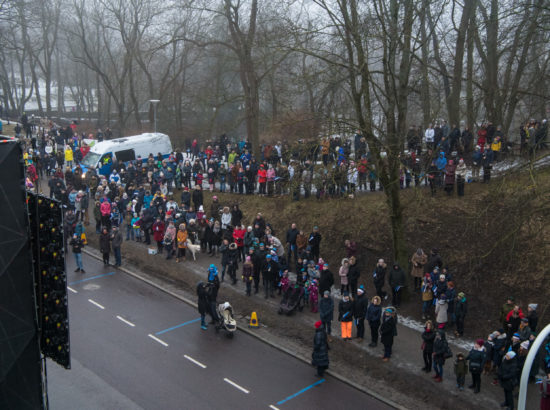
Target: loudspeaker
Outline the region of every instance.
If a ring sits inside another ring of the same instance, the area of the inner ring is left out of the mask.
[[[36,409],[43,408],[43,396],[41,366],[34,294],[32,259],[29,241],[29,224],[26,204],[24,171],[22,161],[22,152],[19,143],[13,140],[0,139],[0,314],[0,409]]]

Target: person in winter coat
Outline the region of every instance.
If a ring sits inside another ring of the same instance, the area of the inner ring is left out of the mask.
[[[364,322],[367,312],[369,302],[362,284],[357,290],[357,297],[354,301],[353,312],[355,323],[357,331],[357,337],[361,342],[364,338],[364,334],[365,330],[364,326]]]
[[[160,217],[157,217],[156,221],[155,222],[152,227],[154,240],[157,242],[157,246],[158,254],[162,254],[163,248],[163,242],[164,238],[165,226]]]
[[[319,258],[320,250],[320,245],[322,238],[322,237],[319,232],[319,228],[316,226],[314,226],[313,231],[309,236],[308,241],[309,246],[311,246],[311,252],[312,260],[316,260]]]
[[[278,273],[279,269],[277,262],[273,261],[271,254],[267,254],[264,261],[261,269],[262,273],[262,278],[265,294],[265,298],[266,300],[269,296],[274,297],[274,282],[275,278]]]
[[[317,376],[322,377],[324,376],[324,372],[329,366],[329,358],[328,353],[329,347],[326,333],[320,320],[315,323],[315,334],[313,342],[312,365],[317,367]]]
[[[455,181],[456,167],[453,160],[449,160],[448,164],[445,167],[445,189],[446,193],[450,196],[453,193]]]
[[[456,377],[457,382],[457,386],[460,391],[464,391],[464,385],[466,376],[468,372],[468,365],[464,357],[463,353],[458,353],[454,365],[454,370]]]
[[[433,367],[435,371],[435,375],[434,378],[436,382],[442,382],[443,372],[443,368],[446,360],[445,356],[448,349],[448,344],[445,333],[442,329],[438,329],[436,335],[434,342],[433,361]]]
[[[424,330],[422,334],[422,341],[423,339],[422,348],[423,354],[424,366],[421,370],[427,373],[430,373],[432,369],[432,359],[434,344],[436,333],[432,321],[428,320],[425,324]]]
[[[394,263],[391,271],[389,277],[389,284],[392,290],[392,304],[396,307],[400,307],[401,301],[401,294],[403,289],[405,285],[405,274],[404,272],[397,263]]]
[[[426,264],[424,267],[424,272],[427,273],[431,273],[435,270],[434,269],[436,266],[441,269],[443,265],[443,262],[441,257],[439,254],[438,249],[434,248],[433,248]]]
[[[514,389],[517,384],[517,362],[516,353],[513,351],[508,351],[504,357],[502,362],[498,370],[498,377],[500,384],[504,391],[505,401],[501,405],[501,407],[506,407],[507,410],[513,410],[514,408],[513,393]]]
[[[414,289],[416,290],[421,288],[422,283],[422,279],[424,275],[424,266],[427,262],[427,256],[421,248],[418,248],[416,252],[412,255],[411,260],[412,266],[411,275],[414,279]]]
[[[72,238],[69,244],[72,246],[72,251],[75,257],[75,260],[77,268],[76,268],[75,272],[86,273],[83,267],[82,260],[82,249],[84,246],[83,240],[81,238],[77,233],[74,233]]]
[[[350,298],[348,292],[344,292],[342,300],[340,301],[338,310],[339,312],[338,319],[341,323],[341,333],[343,341],[351,340],[352,329],[353,315],[353,303]]]
[[[431,308],[433,304],[433,297],[434,299],[433,290],[433,283],[430,274],[426,273],[424,277],[423,282],[421,289],[422,299],[422,319],[425,320],[429,314]]]
[[[383,361],[386,362],[390,360],[392,352],[393,340],[397,332],[397,325],[395,319],[396,313],[393,307],[389,307],[384,310],[383,319],[381,326],[380,325],[381,342],[384,346],[384,350]]]
[[[201,317],[201,329],[207,330],[206,318],[206,314],[210,312],[209,287],[214,286],[211,284],[207,284],[201,281],[197,284],[196,293],[197,291],[198,303],[197,305],[199,313]]]
[[[464,332],[464,321],[468,311],[467,301],[464,292],[459,292],[457,298],[455,305],[455,312],[456,326],[455,337],[462,337]]]
[[[251,292],[253,277],[253,264],[250,256],[246,256],[246,259],[243,265],[242,278],[242,279],[246,286],[246,294],[247,296],[251,296]]]
[[[473,389],[476,394],[480,392],[481,384],[481,374],[485,365],[487,358],[484,346],[484,339],[477,339],[473,347],[470,351],[466,359],[469,361],[469,369],[472,376],[472,383],[469,388]]]
[[[178,264],[180,260],[183,256],[183,260],[185,260],[187,244],[188,234],[186,227],[184,223],[180,223],[177,234],[177,250],[176,261]]]
[[[119,227],[113,227],[112,230],[111,237],[110,237],[112,248],[115,258],[115,266],[121,267],[121,246],[123,241],[123,237],[118,228]]]
[[[436,318],[436,322],[438,326],[438,329],[444,329],[448,320],[447,310],[448,308],[447,300],[445,295],[441,295],[441,296],[437,301],[435,309]]]
[[[349,259],[345,258],[341,260],[341,265],[339,269],[339,273],[341,288],[341,292],[342,296],[345,291],[349,293],[349,284],[348,280],[349,264]]]
[[[175,251],[176,237],[176,228],[173,222],[171,220],[165,230],[163,241],[163,247],[166,251],[167,254],[166,259],[171,259]]]
[[[368,347],[375,347],[377,346],[379,330],[381,319],[382,310],[381,305],[381,298],[375,295],[372,299],[370,304],[367,309],[367,313],[366,317],[369,324],[371,335],[371,342]]]
[[[352,298],[355,298],[357,294],[357,286],[360,276],[360,271],[357,262],[356,257],[352,256],[349,260],[348,276],[350,291]]]
[[[330,295],[330,291],[327,290],[323,292],[323,295],[319,303],[319,307],[320,317],[322,325],[326,332],[329,337],[331,334],[331,323],[333,319],[334,303],[333,299]]]
[[[111,248],[110,243],[110,235],[107,228],[105,227],[104,227],[100,236],[99,244],[100,250],[101,254],[102,252],[104,266],[105,265],[109,265],[109,261]]]
[[[330,293],[331,289],[331,288],[334,283],[334,277],[332,273],[329,269],[329,265],[325,263],[323,267],[322,271],[320,275],[319,287],[319,291],[321,294],[328,290]]]
[[[528,323],[530,330],[534,333],[536,333],[537,328],[538,324],[538,318],[537,309],[538,305],[534,303],[532,303],[528,305],[528,313],[527,315]]]
[[[456,176],[457,188],[457,193],[459,197],[464,196],[464,188],[468,169],[463,159],[461,157],[455,171]]]
[[[387,295],[385,291],[383,291],[383,287],[385,282],[385,278],[387,269],[387,266],[383,259],[379,259],[377,264],[373,273],[373,279],[374,285],[376,289],[376,294],[383,300],[387,299]]]

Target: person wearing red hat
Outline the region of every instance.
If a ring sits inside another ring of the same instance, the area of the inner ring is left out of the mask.
[[[469,362],[469,370],[472,376],[472,383],[468,388],[473,389],[476,394],[480,392],[481,382],[481,374],[483,370],[485,363],[487,359],[487,355],[484,346],[484,339],[476,339],[474,346],[466,358]]]
[[[314,326],[315,326],[315,333],[313,342],[312,365],[317,367],[317,376],[322,377],[324,376],[324,372],[329,366],[329,361],[328,352],[329,348],[327,338],[327,336],[321,321],[317,321]]]

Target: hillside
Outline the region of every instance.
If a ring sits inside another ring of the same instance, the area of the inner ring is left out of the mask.
[[[550,298],[550,278],[548,274],[548,263],[550,256],[550,167],[537,170],[532,179],[527,170],[509,172],[487,184],[467,184],[465,198],[449,197],[442,190],[432,199],[427,188],[403,190],[402,195],[405,206],[406,236],[410,255],[419,247],[427,251],[434,247],[438,248],[446,266],[452,274],[458,290],[466,292],[470,305],[470,313],[465,334],[472,337],[481,336],[498,327],[498,311],[507,296],[513,295],[525,310],[528,303],[538,303],[542,323],[548,323],[547,309]],[[239,203],[244,215],[244,222],[251,222],[258,211],[274,226],[276,235],[284,242],[285,233],[291,223],[295,222],[308,234],[314,225],[318,225],[323,238],[320,254],[331,264],[333,272],[337,272],[340,261],[345,255],[343,243],[345,239],[355,240],[358,244],[362,275],[361,280],[368,288],[372,287],[371,273],[378,257],[391,261],[391,239],[384,193],[360,193],[355,199],[319,200],[312,198],[296,202],[287,197],[267,198],[216,193],[223,204]],[[403,313],[420,318],[420,296],[413,293],[403,308]],[[209,209],[212,195],[205,191],[205,209]]]

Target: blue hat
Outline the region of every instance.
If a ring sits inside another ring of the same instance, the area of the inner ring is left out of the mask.
[[[271,254],[267,254],[266,257],[267,259],[271,259],[272,255],[271,257]]]
[[[212,263],[209,267],[209,270],[216,270],[216,266],[213,264]]]
[[[364,290],[364,285],[360,285],[359,288],[360,289]]]
[[[264,243],[260,243],[260,246],[265,246]]]

